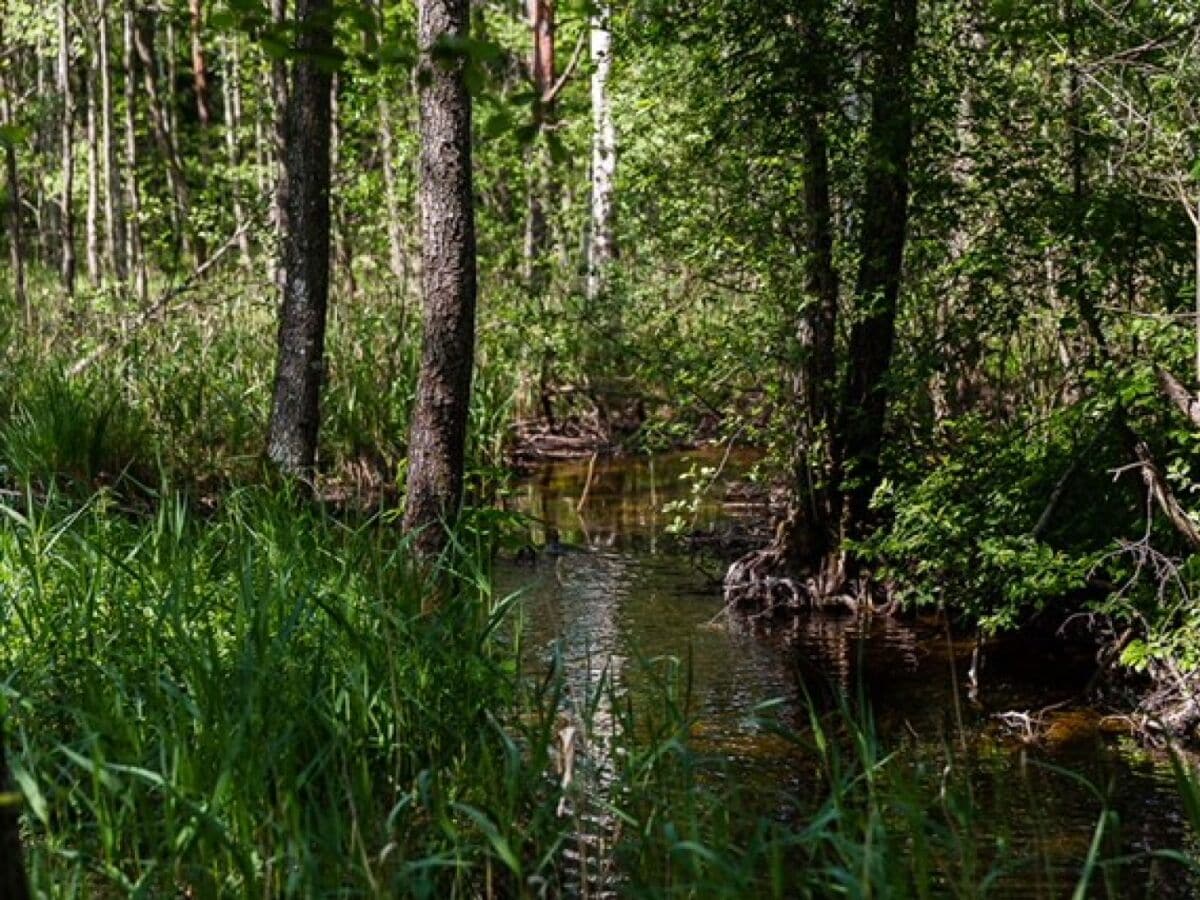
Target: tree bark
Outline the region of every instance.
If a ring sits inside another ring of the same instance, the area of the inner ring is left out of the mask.
[[[358,292],[353,267],[353,254],[346,205],[341,199],[339,194],[336,190],[332,202],[333,241],[335,273],[341,273],[347,298],[353,299]],[[339,97],[341,78],[340,74],[335,74],[332,79],[331,88],[331,167],[333,183],[337,183],[341,162],[341,149],[342,141],[340,123],[340,108]]]
[[[409,277],[408,255],[404,238],[404,228],[400,207],[400,194],[395,140],[391,104],[381,95],[378,102],[383,170],[388,219],[387,228],[389,251],[389,267],[392,275],[400,284],[401,295],[407,294]]]
[[[11,143],[4,146],[6,180],[8,189],[7,221],[9,237],[9,248],[13,298],[17,307],[21,310],[24,324],[27,329],[32,326],[32,312],[25,286],[25,267],[21,207],[21,187],[18,170],[16,149]],[[0,67],[0,121],[7,125],[15,124],[12,107],[11,88],[5,67]],[[0,46],[3,45],[3,20],[0,16]]]
[[[124,126],[126,177],[129,206],[129,220],[127,224],[127,256],[129,267],[133,274],[135,294],[143,303],[148,297],[148,280],[141,231],[141,204],[137,170],[136,109],[136,70],[135,27],[133,7],[133,0],[125,0],[123,11],[124,78],[125,115]]]
[[[245,216],[241,194],[240,172],[242,156],[239,138],[242,116],[242,104],[240,78],[240,64],[237,35],[229,37],[222,36],[221,41],[222,58],[225,64],[222,82],[222,97],[224,109],[224,137],[227,160],[231,173],[230,179],[235,230],[239,235],[238,244],[240,259],[243,265],[249,265],[251,251],[249,237],[244,228]]]
[[[780,599],[795,600],[808,590],[823,598],[842,589],[843,567],[838,551],[840,498],[833,442],[838,412],[836,338],[840,284],[834,258],[834,224],[827,127],[833,99],[829,69],[832,56],[827,37],[828,0],[807,0],[799,5],[796,22],[807,67],[803,75],[804,95],[800,109],[804,173],[803,214],[797,251],[805,259],[805,288],[802,300],[794,314],[795,354],[800,363],[791,375],[795,429],[791,449],[789,506],[767,547],[749,553],[731,566],[725,581],[727,601],[744,605],[767,605]],[[809,586],[800,588],[800,579],[807,579]]]
[[[471,99],[464,79],[463,60],[449,57],[443,41],[450,37],[466,38],[469,30],[469,0],[420,0],[418,34],[419,50],[420,177],[423,320],[422,360],[409,447],[409,467],[404,528],[415,533],[415,550],[427,559],[446,547],[447,528],[457,516],[461,505],[474,346],[476,287],[476,247],[472,187],[471,131]]]
[[[834,452],[842,468],[843,487],[842,538],[854,540],[865,536],[871,499],[881,480],[880,458],[889,397],[887,379],[894,351],[896,318],[907,229],[910,151],[912,142],[911,70],[917,35],[917,0],[901,0],[878,4],[877,43],[872,89],[872,109],[868,137],[859,270],[856,289],[858,318],[850,331],[849,364],[836,438],[842,443]]]
[[[590,21],[590,50],[594,68],[591,81],[591,101],[593,118],[590,227],[587,258],[587,298],[594,301],[605,290],[607,270],[616,256],[614,222],[615,180],[617,149],[616,136],[608,94],[608,84],[611,73],[612,61],[611,4],[600,3]]]
[[[202,38],[203,18],[203,0],[189,0],[189,14],[193,89],[195,97],[198,119],[202,127],[208,127],[212,120],[208,70]]]
[[[827,129],[831,92],[829,74],[830,51],[825,36],[827,0],[809,0],[800,23],[809,68],[806,79],[808,92],[802,118],[804,177],[804,252],[806,263],[806,295],[803,310],[797,321],[797,342],[801,364],[795,375],[794,393],[798,407],[792,478],[793,561],[809,565],[830,555],[837,543],[835,468],[831,442],[836,424],[836,331],[840,285],[834,260],[833,223]]]
[[[124,285],[128,276],[123,189],[115,136],[113,90],[110,65],[111,57],[108,0],[98,0],[98,45],[101,99],[100,107],[102,167],[104,172],[105,194],[104,216],[105,222],[105,252],[117,281]]]
[[[87,197],[85,227],[85,242],[88,279],[92,286],[99,285],[102,276],[99,227],[100,211],[100,152],[98,130],[98,107],[96,61],[92,59],[85,70],[86,102]]]
[[[549,281],[546,256],[549,234],[546,212],[551,191],[550,159],[543,144],[547,128],[554,124],[553,98],[549,95],[555,79],[555,13],[553,0],[527,0],[528,15],[532,36],[531,70],[534,93],[533,117],[536,133],[527,155],[528,198],[525,243],[525,277],[531,293],[539,298],[545,291]]]
[[[62,186],[59,203],[60,211],[60,272],[64,288],[68,296],[74,295],[76,273],[76,261],[74,243],[73,187],[74,173],[73,132],[74,104],[70,73],[70,40],[68,0],[60,0],[58,7],[58,87],[62,101],[60,143]]]
[[[310,478],[315,464],[319,431],[319,399],[324,370],[324,349],[330,261],[330,198],[331,74],[324,64],[333,50],[332,0],[298,0],[296,7],[300,56],[294,64],[294,76],[287,105],[287,228],[284,234],[284,287],[278,339],[278,358],[266,454],[284,473]]]
[[[287,115],[289,90],[286,63],[284,59],[272,58],[270,65],[271,73],[271,92],[273,109],[272,128],[272,143],[276,168],[276,183],[272,198],[271,215],[279,246],[271,261],[273,282],[282,288],[284,282],[285,254],[283,243],[285,235],[288,231],[288,217],[289,207],[288,194],[289,182],[287,172]],[[287,0],[272,0],[270,5],[273,25],[281,30],[287,21]]]
[[[28,900],[30,893],[24,869],[19,824],[19,802],[14,802],[5,752],[4,718],[0,718],[0,896],[6,900]]]

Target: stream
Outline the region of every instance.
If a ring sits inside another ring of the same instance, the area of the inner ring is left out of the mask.
[[[777,701],[771,712],[791,728],[806,729],[810,704],[832,709],[839,695],[866,698],[885,751],[899,749],[898,765],[912,767],[915,779],[935,797],[949,760],[972,796],[971,829],[978,847],[1005,845],[1004,860],[1016,861],[995,879],[989,897],[1070,897],[1106,803],[1120,823],[1104,844],[1105,856],[1133,856],[1108,885],[1110,895],[1126,897],[1196,896],[1198,884],[1177,864],[1146,855],[1156,849],[1196,851],[1167,758],[1146,751],[1077,699],[1091,674],[1089,663],[1052,642],[999,644],[982,655],[978,693],[969,688],[973,643],[932,620],[912,622],[815,611],[766,636],[724,620],[719,562],[696,557],[671,529],[722,532],[763,515],[762,508],[727,501],[755,457],[705,450],[653,457],[557,463],[541,467],[519,484],[513,505],[533,519],[531,544],[545,549],[534,560],[500,565],[498,589],[522,592],[523,648],[528,670],[543,671],[556,653],[561,655],[568,703],[584,704],[604,678],[610,678],[634,700],[649,696],[665,658],[691,670],[692,748],[711,764],[712,778],[734,779],[765,800],[756,814],[771,815],[771,796],[805,790],[810,770],[797,746],[763,728],[754,712],[766,701]],[[612,728],[611,713],[603,699],[593,709],[592,732]],[[603,856],[604,822],[596,821],[591,836],[596,845],[581,855]],[[590,790],[604,790],[603,751],[593,751],[596,773]],[[1104,897],[1104,879],[1096,877],[1092,894]],[[1040,724],[1033,739],[1023,715]]]

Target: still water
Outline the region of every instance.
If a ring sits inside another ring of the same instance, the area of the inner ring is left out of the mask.
[[[557,463],[538,470],[521,484],[514,505],[533,518],[531,544],[545,549],[533,562],[506,564],[498,574],[502,591],[522,590],[526,665],[534,671],[561,655],[570,706],[594,704],[601,679],[610,679],[636,699],[670,658],[691,669],[694,750],[712,762],[713,778],[737,779],[765,797],[804,790],[810,768],[795,746],[764,729],[754,711],[767,701],[790,728],[805,729],[811,703],[830,709],[841,695],[870,706],[884,749],[893,751],[936,794],[950,764],[972,799],[972,829],[979,847],[1003,845],[1009,865],[987,893],[999,897],[1070,897],[1104,807],[1116,812],[1120,827],[1110,832],[1104,855],[1134,857],[1105,889],[1098,881],[1094,894],[1137,897],[1200,896],[1197,885],[1176,865],[1146,855],[1156,849],[1194,850],[1167,759],[1147,752],[1079,699],[1090,675],[1086,658],[1072,657],[1054,642],[999,644],[977,658],[977,690],[969,679],[974,644],[932,620],[911,622],[812,611],[766,636],[722,615],[719,562],[696,555],[673,532],[694,529],[714,535],[737,534],[764,512],[737,500],[736,487],[754,461],[748,454],[699,451],[646,458]],[[611,712],[602,697],[590,715],[595,733],[611,726]],[[603,741],[593,739],[594,787],[604,788]],[[591,838],[598,846],[582,853],[603,854],[604,822],[596,821]]]

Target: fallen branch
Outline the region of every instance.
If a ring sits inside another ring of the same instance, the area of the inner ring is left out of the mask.
[[[235,231],[226,242],[182,281],[166,290],[149,306],[123,324],[115,336],[109,340],[103,341],[67,369],[67,377],[76,377],[108,353],[124,346],[151,321],[164,312],[172,301],[191,290],[239,241],[249,228],[249,222]]]
[[[1159,384],[1161,390],[1189,420],[1195,426],[1200,429],[1200,400],[1193,396],[1181,382],[1167,370],[1158,367],[1156,371]]]
[[[1134,451],[1140,465],[1143,481],[1160,508],[1174,528],[1186,541],[1194,552],[1200,549],[1200,534],[1191,518],[1178,502],[1174,494],[1154,459],[1149,447],[1144,440],[1136,438]]]

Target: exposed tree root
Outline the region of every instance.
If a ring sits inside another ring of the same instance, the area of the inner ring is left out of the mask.
[[[732,563],[724,579],[725,610],[736,611],[764,620],[817,608],[839,608],[852,612],[876,610],[890,612],[877,606],[881,592],[868,576],[847,577],[845,556],[839,552],[820,555],[798,552],[792,530],[795,526],[794,518],[789,516],[779,525],[774,539],[766,546],[747,553]]]

